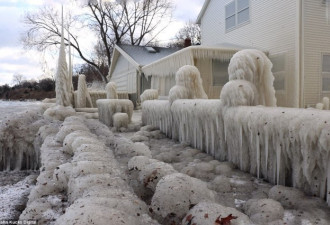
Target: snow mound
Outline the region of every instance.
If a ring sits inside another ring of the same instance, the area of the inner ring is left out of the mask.
[[[144,169],[145,167],[151,163],[156,162],[158,161],[154,159],[150,159],[149,157],[143,156],[133,156],[128,162],[128,168],[131,172],[131,170],[136,170],[140,171]]]
[[[232,189],[230,182],[230,179],[228,177],[221,175],[220,176],[216,176],[212,182],[210,188],[218,192],[230,192]]]
[[[107,99],[118,99],[117,88],[116,83],[114,82],[108,82],[108,83],[105,88],[107,95]]]
[[[322,100],[324,110],[329,110],[330,101],[328,97],[323,97]]]
[[[76,138],[81,137],[90,137],[91,135],[89,131],[85,130],[76,130],[66,135],[63,141],[63,152],[67,153],[68,154],[72,155],[73,153],[72,145]]]
[[[76,113],[74,109],[70,106],[65,107],[61,105],[58,105],[51,107],[47,109],[44,113],[44,117],[47,119],[52,120],[57,120],[64,121],[65,119],[66,118],[70,116],[74,116]]]
[[[157,184],[155,193],[152,198],[151,205],[153,212],[162,219],[169,221],[170,219],[173,220],[180,221],[186,214],[193,205],[197,204],[202,201],[215,201],[215,196],[213,192],[207,188],[207,184],[202,181],[180,173],[173,173],[162,178]]]
[[[234,80],[227,82],[223,87],[221,91],[220,98],[222,102],[225,107],[242,106],[254,106],[258,104],[258,94],[256,88],[253,83],[243,80]]]
[[[169,101],[171,105],[175,100],[180,99],[206,99],[208,98],[204,90],[202,85],[202,81],[199,70],[195,66],[187,65],[182,67],[177,71],[176,76],[176,85],[170,89],[169,94]]]
[[[129,121],[130,124],[133,112],[134,105],[133,105],[132,101],[131,101],[127,99],[100,99],[96,101],[98,102],[97,103],[99,115],[99,120],[108,126],[113,126],[113,115],[116,113],[127,113]]]
[[[70,178],[72,169],[72,165],[69,161],[69,163],[66,163],[59,166],[54,170],[53,176],[53,180],[56,181],[56,185],[59,190],[62,191],[67,191],[69,178]]]
[[[272,187],[269,192],[269,198],[273,199],[279,202],[286,208],[295,208],[300,205],[302,200],[304,197],[304,193],[301,191],[297,189],[283,186],[279,185]]]
[[[146,89],[140,96],[141,103],[142,103],[147,100],[153,100],[158,99],[158,90],[156,89]]]
[[[271,199],[251,199],[245,203],[244,208],[245,213],[247,214],[254,223],[262,225],[266,224],[270,222],[282,219],[284,215],[284,210],[281,204],[277,201],[275,201]]]
[[[86,126],[81,124],[79,125],[73,124],[75,125],[65,125],[61,127],[55,138],[56,141],[60,143],[62,143],[65,138],[71,133],[75,131],[84,131],[89,132],[89,130]]]
[[[246,49],[238,52],[234,54],[230,61],[228,69],[229,76],[229,80],[245,80],[250,82],[254,84],[256,88],[259,95],[258,103],[267,106],[276,106],[275,90],[273,86],[274,77],[271,71],[272,65],[271,61],[268,58],[262,51],[254,49]]]
[[[210,225],[221,224],[220,222],[221,218],[225,218],[231,215],[236,218],[231,220],[230,222],[225,224],[236,225],[253,225],[253,224],[247,215],[244,214],[233,208],[223,206],[219,204],[213,203],[204,202],[200,202],[189,211],[182,221],[182,225],[196,224],[197,225]]]
[[[115,155],[120,156],[131,157],[140,155],[141,156],[145,156],[150,158],[152,157],[151,152],[148,146],[147,147],[144,143],[138,142],[132,142],[132,141],[125,138],[119,137],[121,138],[116,139],[116,143],[114,147],[115,147],[114,151]]]
[[[122,127],[128,128],[129,118],[127,113],[115,113],[113,116],[113,126],[117,128],[118,129]]]

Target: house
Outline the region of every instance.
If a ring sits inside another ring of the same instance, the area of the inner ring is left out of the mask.
[[[113,53],[111,67],[110,65],[108,79],[111,78],[110,81],[117,83],[117,92],[127,92],[132,100],[135,102],[140,94],[146,89],[149,89],[151,86],[151,79],[147,79],[143,73],[142,67],[167,56],[179,50],[179,48],[166,48],[156,47],[136,46],[120,44],[115,46]]]
[[[304,107],[313,106],[324,97],[330,97],[330,21],[329,23],[330,12],[329,8],[330,4],[330,0],[293,0],[289,1],[257,0],[205,0],[204,4],[196,22],[201,25],[201,34],[202,46],[215,46],[220,43],[228,43],[236,45],[248,46],[266,50],[270,59],[273,64],[273,71],[275,79],[274,83],[278,105],[292,107]]]

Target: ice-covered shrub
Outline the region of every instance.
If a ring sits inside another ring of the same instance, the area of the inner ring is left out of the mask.
[[[161,218],[169,222],[170,220],[177,221],[181,221],[191,207],[203,201],[215,201],[215,196],[213,192],[207,188],[207,184],[200,180],[180,173],[173,173],[162,178],[157,184],[155,193],[152,198],[151,206],[154,213]]]
[[[278,220],[283,218],[284,214],[284,209],[280,203],[271,199],[251,199],[245,203],[244,208],[245,213],[247,214],[254,223],[262,225],[266,224],[272,221]]]
[[[295,188],[287,187],[279,185],[272,187],[269,192],[269,198],[273,199],[279,202],[286,208],[294,208],[300,205],[302,200],[304,197],[304,193],[301,191]]]
[[[47,119],[52,120],[57,120],[64,121],[65,118],[71,116],[75,115],[76,113],[74,109],[71,106],[65,107],[61,105],[57,105],[52,107],[51,107],[47,109],[44,113],[44,117]]]
[[[81,137],[90,137],[91,135],[92,134],[88,131],[84,130],[77,130],[70,133],[64,138],[63,143],[63,152],[67,153],[72,155],[73,153],[72,144],[75,140],[76,138]]]
[[[256,88],[254,84],[248,81],[242,80],[234,80],[227,82],[224,86],[221,91],[220,99],[222,100],[223,105],[227,107],[240,106],[254,106],[258,104],[258,94]]]
[[[253,224],[247,215],[244,214],[233,208],[223,206],[219,204],[213,203],[204,202],[200,202],[190,210],[182,220],[182,225],[196,224],[197,225],[213,225],[217,224],[244,225],[253,225]],[[221,219],[228,218],[228,217],[233,219],[230,219],[225,222],[220,223]]]
[[[97,103],[99,114],[99,120],[108,126],[113,126],[113,115],[116,113],[127,113],[129,121],[130,124],[133,112],[134,105],[133,105],[132,101],[131,101],[127,99],[99,99],[98,101],[97,99]]]
[[[150,159],[149,157],[143,156],[133,156],[128,162],[128,168],[131,172],[131,170],[136,170],[140,171],[144,169],[145,167],[151,163],[156,162],[158,161],[154,159]]]
[[[141,103],[142,103],[147,100],[153,100],[158,99],[158,90],[156,89],[146,89],[140,96]]]
[[[53,173],[53,181],[55,181],[57,188],[61,191],[66,191],[68,187],[68,182],[71,175],[72,168],[72,164],[70,162],[57,166]]]
[[[75,107],[78,108],[92,107],[93,108],[91,97],[87,88],[86,79],[85,75],[80,74],[78,80],[78,84],[77,97],[75,100]]]
[[[204,90],[202,85],[202,81],[199,70],[194,66],[188,65],[182,67],[177,71],[175,81],[176,79],[176,85],[170,89],[169,94],[169,101],[171,105],[176,99],[206,99],[208,98]]]
[[[329,110],[329,107],[330,101],[328,97],[324,97],[323,96],[322,101],[324,108],[324,110]]]
[[[81,124],[77,124],[73,125],[65,125],[61,127],[59,131],[56,135],[55,140],[60,143],[62,143],[67,136],[71,133],[76,131],[80,131],[89,132],[89,130],[85,125]]]
[[[275,90],[273,86],[274,77],[271,71],[272,65],[271,61],[268,58],[262,51],[254,49],[246,49],[238,52],[234,54],[230,61],[228,69],[229,76],[229,80],[245,80],[250,82],[254,84],[257,90],[259,98],[258,103],[267,106],[276,106]]]
[[[115,113],[113,116],[113,126],[117,128],[118,129],[122,127],[127,127],[129,122],[128,114],[126,113]]]
[[[114,82],[110,82],[106,85],[105,90],[106,88],[107,98],[108,99],[118,99],[117,88],[116,83]]]

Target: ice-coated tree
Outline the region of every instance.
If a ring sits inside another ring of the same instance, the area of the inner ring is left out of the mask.
[[[171,0],[120,0],[112,1],[92,0],[84,1],[81,0],[77,2],[83,2],[80,7],[84,7],[80,14],[69,16],[67,18],[65,27],[70,27],[71,45],[76,52],[85,62],[94,67],[104,82],[108,82],[107,78],[108,70],[103,70],[104,66],[110,67],[112,52],[115,43],[125,43],[133,45],[145,45],[153,41],[162,30],[167,26],[171,19],[171,15],[173,7]],[[41,50],[45,50],[52,46],[60,44],[60,38],[61,34],[59,14],[57,10],[48,5],[40,7],[39,11],[29,11],[24,17],[24,24],[28,27],[27,31],[23,34],[22,39],[25,47]],[[85,37],[80,37],[74,32],[82,27],[86,27],[95,33],[98,38],[95,42],[95,47],[94,52],[88,52],[80,42]],[[68,45],[68,38],[65,37],[65,44]]]

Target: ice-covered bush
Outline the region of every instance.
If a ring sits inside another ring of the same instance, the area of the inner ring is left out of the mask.
[[[52,107],[51,107],[47,109],[44,113],[44,117],[47,119],[52,120],[57,120],[64,121],[65,118],[71,116],[75,115],[76,113],[74,109],[71,106],[65,107],[61,105],[57,105]]]
[[[108,99],[118,99],[117,88],[116,83],[114,82],[110,82],[106,85],[105,90],[106,88],[107,98]]]
[[[98,102],[97,103],[99,115],[99,120],[108,126],[113,126],[113,115],[116,113],[127,113],[129,121],[130,123],[132,117],[134,105],[133,105],[132,101],[131,101],[127,99],[100,99],[96,101]]]
[[[126,113],[115,113],[113,116],[113,126],[117,128],[118,129],[122,127],[127,128],[129,121],[128,114]]]
[[[176,79],[176,85],[170,89],[169,94],[169,101],[171,105],[176,99],[206,99],[208,98],[204,90],[202,85],[202,81],[199,70],[194,66],[188,65],[182,67],[177,71],[175,81]]]
[[[93,108],[91,97],[87,88],[86,79],[85,75],[81,75],[83,74],[79,75],[78,82],[77,98],[75,101],[75,107],[78,108],[92,107]]]
[[[148,89],[144,91],[140,96],[141,103],[142,103],[147,100],[153,100],[158,99],[158,90],[156,89]]]

